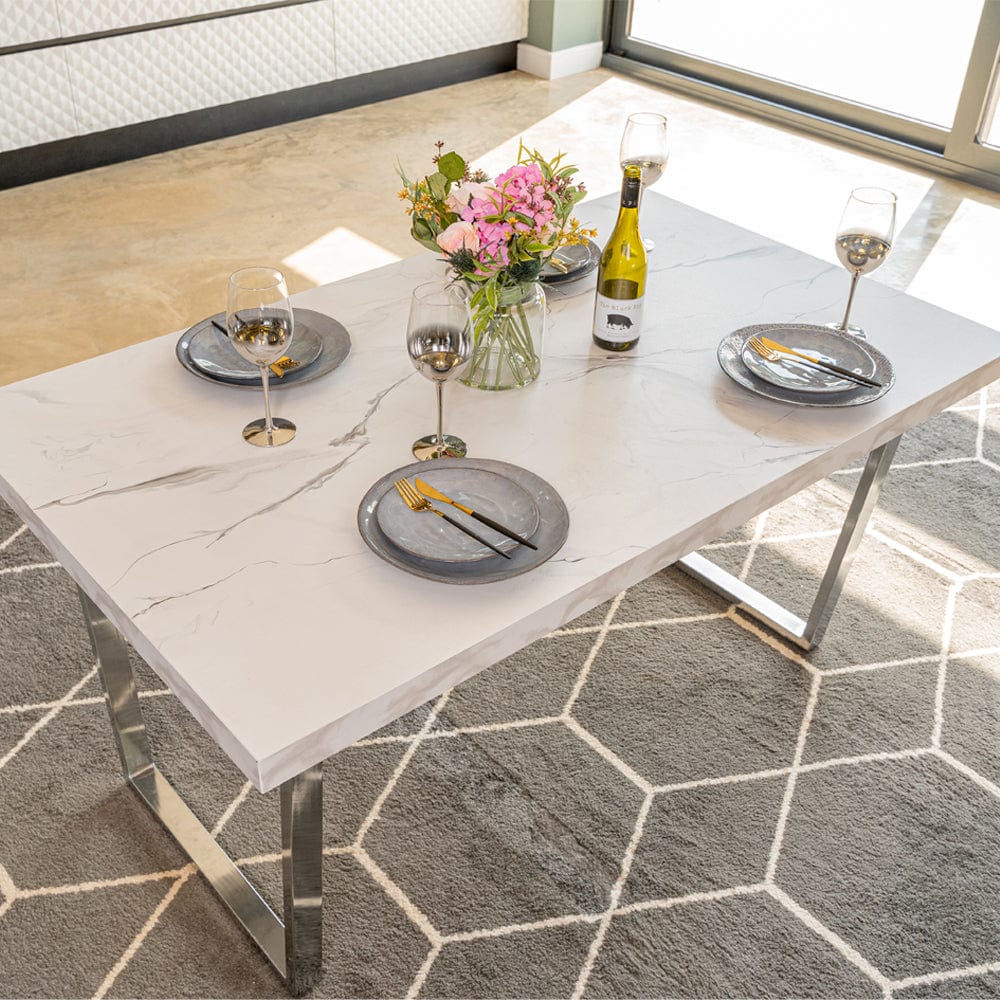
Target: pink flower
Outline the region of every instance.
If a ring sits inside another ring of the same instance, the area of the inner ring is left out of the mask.
[[[445,202],[448,208],[456,213],[461,213],[463,209],[467,207],[474,197],[485,201],[492,201],[496,196],[496,192],[491,188],[476,182],[466,181],[451,190]]]
[[[540,169],[536,164],[520,164],[512,167],[497,177],[495,183],[498,188],[503,188],[505,184],[512,184],[514,188],[521,189],[530,186],[542,184],[544,179]]]
[[[437,236],[436,242],[446,253],[452,254],[464,248],[474,252],[480,250],[480,242],[479,237],[474,226],[467,221],[456,221]]]

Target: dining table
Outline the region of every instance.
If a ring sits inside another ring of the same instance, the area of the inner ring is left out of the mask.
[[[404,345],[409,298],[415,285],[446,274],[441,259],[430,251],[294,295],[293,308],[332,318],[350,334],[350,353],[321,377],[275,386],[273,409],[297,424],[296,439],[279,448],[250,448],[240,435],[243,424],[262,413],[261,392],[197,377],[177,361],[178,331],[0,388],[0,493],[75,580],[95,645],[125,777],[191,857],[297,995],[315,982],[322,964],[322,764],[327,758],[666,566],[677,564],[805,650],[820,642],[902,434],[1000,376],[1000,333],[871,279],[861,282],[852,316],[892,367],[892,388],[858,405],[808,405],[755,391],[722,369],[719,346],[737,331],[769,324],[821,324],[840,318],[848,283],[841,267],[793,248],[650,190],[643,196],[642,228],[652,239],[642,336],[634,350],[612,355],[591,342],[596,273],[549,284],[541,373],[528,387],[492,393],[451,382],[445,387],[445,428],[466,440],[470,459],[518,470],[545,487],[535,495],[542,528],[561,511],[559,545],[518,573],[437,579],[416,573],[366,538],[364,499],[413,462],[409,445],[436,420],[432,387],[412,367]],[[131,645],[260,793],[280,788],[284,898],[280,914],[265,902],[155,766],[125,644]],[[865,465],[813,607],[788,610],[711,563],[697,549],[858,459]],[[576,212],[605,238],[614,221],[618,196],[606,195],[580,204]]]

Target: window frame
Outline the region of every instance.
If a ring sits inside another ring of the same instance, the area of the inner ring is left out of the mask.
[[[633,38],[630,34],[633,0],[608,0],[608,47],[602,64],[623,73],[668,86],[683,93],[755,115],[951,177],[1000,191],[1000,149],[981,142],[978,135],[989,123],[1000,96],[1000,0],[985,0],[951,129],[922,122]]]

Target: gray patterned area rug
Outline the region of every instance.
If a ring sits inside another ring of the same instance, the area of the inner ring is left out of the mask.
[[[993,386],[905,438],[823,646],[803,656],[673,570],[659,574],[330,760],[326,766],[325,976],[313,995],[327,997],[997,997],[1000,984],[1000,391]],[[0,508],[0,996],[239,997],[283,996],[282,984],[158,824],[123,786],[77,598],[70,579],[6,508]],[[149,671],[139,666],[144,708],[162,766],[209,828],[275,902],[280,899],[277,800],[257,795]],[[857,475],[857,469],[835,475],[711,546],[710,556],[798,611],[807,609]]]

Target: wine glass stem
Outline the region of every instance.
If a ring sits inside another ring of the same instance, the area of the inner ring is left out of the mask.
[[[269,445],[273,443],[273,426],[269,396],[269,366],[261,364],[260,366],[263,390],[265,410],[265,429]]]
[[[444,458],[443,412],[443,381],[436,381],[437,409],[437,458]]]
[[[850,289],[844,316],[839,329],[843,332],[848,332],[848,322],[858,281],[861,271],[856,269],[853,271]]]
[[[637,216],[640,227],[641,234],[641,209],[644,192],[647,186],[646,184],[640,183],[637,207]],[[653,239],[648,237],[642,237],[643,248],[649,253],[655,248],[655,243]]]

